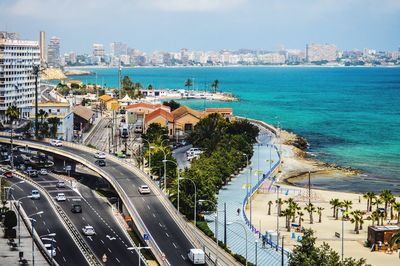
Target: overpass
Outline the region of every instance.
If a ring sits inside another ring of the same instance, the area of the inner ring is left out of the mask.
[[[191,224],[186,221],[176,210],[164,193],[152,182],[150,178],[139,169],[112,155],[107,155],[107,166],[101,168],[95,165],[95,161],[94,154],[97,150],[81,145],[68,142],[63,142],[63,147],[53,147],[48,144],[48,140],[41,141],[23,140],[13,140],[13,144],[24,146],[66,157],[82,164],[96,172],[108,181],[113,187],[120,197],[129,214],[132,218],[139,233],[143,237],[146,233],[149,237],[145,241],[151,248],[158,262],[162,265],[191,265],[187,258],[187,251],[191,248],[195,247],[204,249],[208,256],[208,263],[212,265],[218,256],[218,265],[239,265],[236,260],[213,242]],[[138,186],[146,184],[152,189],[152,194],[142,196],[138,191]],[[10,139],[3,134],[0,137],[0,143],[10,143]]]

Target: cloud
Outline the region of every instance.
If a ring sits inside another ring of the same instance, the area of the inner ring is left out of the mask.
[[[248,1],[246,0],[148,0],[147,3],[156,8],[166,11],[182,12],[187,11],[223,11],[236,8],[242,5]]]

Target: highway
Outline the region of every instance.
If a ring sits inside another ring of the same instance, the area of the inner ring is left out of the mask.
[[[134,173],[125,167],[107,159],[107,166],[101,169],[114,178],[124,190],[129,199],[135,207],[150,233],[153,237],[171,265],[191,265],[187,258],[187,253],[189,249],[194,247],[192,245],[164,206],[154,194],[146,195],[141,195],[138,191],[138,187],[145,183]],[[68,152],[87,160],[94,164],[95,159],[92,153],[64,146],[57,149]],[[47,142],[41,144],[48,146]]]
[[[56,246],[57,246],[55,259],[59,265],[74,265],[79,266],[88,265],[86,260],[62,223],[57,217],[49,202],[43,196],[38,200],[34,200],[27,198],[21,200],[22,206],[28,216],[41,211],[45,212],[43,214],[32,217],[36,219],[35,230],[39,236],[51,233],[56,233],[55,240],[57,241]],[[27,183],[15,185],[12,194],[16,200],[17,199],[31,194],[32,189],[36,189],[33,186]],[[15,183],[21,180],[15,178],[7,179],[10,183]],[[27,258],[31,256],[30,254],[23,254]]]

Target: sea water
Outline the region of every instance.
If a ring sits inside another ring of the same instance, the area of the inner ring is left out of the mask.
[[[310,145],[309,152],[318,159],[327,162],[362,170],[364,174],[356,179],[345,179],[334,184],[330,179],[316,179],[316,184],[331,188],[335,186],[343,190],[366,190],[387,187],[400,192],[400,68],[378,67],[365,68],[331,67],[215,67],[213,68],[132,68],[122,69],[122,76],[128,75],[134,82],[139,82],[146,87],[150,84],[155,88],[183,89],[186,78],[193,79],[194,86],[190,89],[199,90],[210,89],[212,81],[216,79],[220,81],[218,90],[232,93],[239,98],[240,102],[213,102],[201,100],[181,100],[180,102],[196,109],[207,107],[233,107],[234,114],[264,121],[283,128],[305,137]],[[91,76],[71,77],[89,83],[95,83],[118,87],[118,69],[90,69],[97,74]]]

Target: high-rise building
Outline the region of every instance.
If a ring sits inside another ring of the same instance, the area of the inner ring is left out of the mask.
[[[60,65],[60,38],[56,37],[52,37],[50,40],[49,45],[48,43],[47,60],[48,66],[53,67],[59,67]]]
[[[41,62],[46,62],[46,58],[45,43],[45,33],[44,31],[40,31],[39,41],[40,51],[40,56]]]
[[[127,44],[120,42],[114,42],[110,44],[110,56],[113,57],[119,57],[123,55],[127,55]]]
[[[308,62],[329,61],[327,62],[335,61],[337,58],[337,50],[336,45],[332,44],[307,44],[306,49],[306,61]]]
[[[27,118],[32,108],[35,94],[35,78],[33,74],[33,67],[40,65],[40,53],[38,41],[25,40],[21,40],[16,33],[0,32],[0,120],[2,121],[6,120],[5,113],[8,107],[15,105],[19,110],[22,118]],[[40,82],[38,79],[38,87]]]
[[[95,64],[99,64],[103,62],[105,57],[105,52],[103,44],[99,44],[95,43],[92,47],[93,47],[93,57],[92,63]]]

